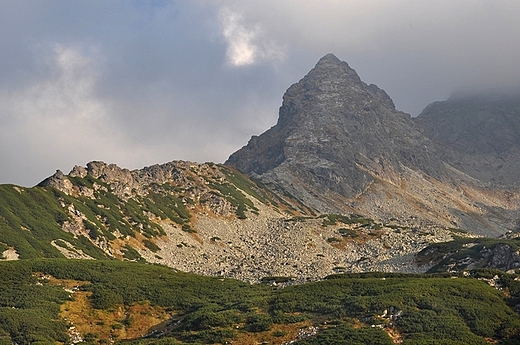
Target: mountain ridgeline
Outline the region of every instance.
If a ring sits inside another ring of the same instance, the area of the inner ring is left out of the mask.
[[[256,282],[268,276],[290,276],[300,281],[323,278],[329,274],[347,271],[425,272],[428,268],[413,260],[413,256],[430,244],[474,234],[496,237],[520,229],[520,195],[516,168],[520,162],[518,125],[520,102],[514,97],[456,97],[429,105],[417,119],[397,110],[389,95],[375,85],[366,85],[348,64],[329,53],[302,79],[288,89],[284,96],[277,124],[259,136],[253,136],[247,145],[230,156],[225,165],[176,161],[131,171],[105,162],[89,162],[86,167],[75,166],[67,175],[59,171],[33,188],[5,185],[0,186],[0,257],[13,258],[58,257],[96,259],[110,258],[158,263],[193,273],[233,277]]]
[[[518,122],[520,118],[520,103],[508,101],[475,102],[469,99],[431,104],[417,119],[397,110],[390,97],[375,85],[366,85],[348,64],[329,53],[301,80],[289,88],[284,96],[277,124],[259,136],[253,136],[248,144],[230,156],[225,164],[232,165],[274,189],[280,188],[320,212],[356,212],[380,219],[399,218],[403,223],[415,218],[415,226],[433,223],[444,226],[459,227],[481,234],[494,236],[518,228],[520,201],[517,186],[520,179],[516,173],[520,159]]]

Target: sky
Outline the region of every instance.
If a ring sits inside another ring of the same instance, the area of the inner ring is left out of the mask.
[[[100,160],[131,169],[177,160],[224,162],[230,154],[246,144],[251,136],[260,134],[276,124],[284,90],[308,73],[322,56],[332,53],[355,69],[363,81],[376,84],[390,95],[398,109],[415,116],[430,102],[447,99],[453,92],[515,87],[520,86],[520,2],[516,0],[429,0],[304,0],[103,0],[2,0],[0,7],[0,183],[33,186],[59,169],[67,173],[76,165],[85,166],[89,161]]]

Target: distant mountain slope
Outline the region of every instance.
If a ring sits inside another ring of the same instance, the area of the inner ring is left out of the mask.
[[[429,133],[423,120],[412,120],[409,115],[396,110],[390,97],[376,85],[366,85],[349,65],[330,54],[323,57],[303,79],[289,88],[284,96],[277,124],[259,136],[253,136],[247,145],[231,155],[225,164],[232,165],[274,189],[278,188],[289,193],[306,204],[322,212],[353,212],[384,220],[396,218],[402,223],[423,227],[431,224],[460,227],[480,234],[495,236],[518,227],[520,216],[520,194],[517,188],[489,188],[474,171],[466,168],[471,160],[459,165],[458,155],[437,132],[444,129],[432,126]],[[516,178],[513,171],[520,156],[513,145],[506,146],[508,141],[515,140],[515,127],[511,126],[504,143],[497,148],[512,156],[507,172],[510,179]],[[461,129],[466,118],[460,118],[458,124]],[[510,126],[507,122],[502,122],[498,128]],[[492,134],[486,133],[492,144]],[[496,156],[497,151],[489,153]]]
[[[426,136],[449,149],[445,154],[445,159],[458,169],[482,181],[510,185],[518,185],[520,181],[520,120],[520,96],[480,95],[482,96],[465,96],[453,97],[445,101],[433,103],[426,107],[414,121],[423,131]]]

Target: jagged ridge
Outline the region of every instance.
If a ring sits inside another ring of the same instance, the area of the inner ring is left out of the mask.
[[[182,270],[207,275],[222,275],[254,282],[269,276],[291,276],[300,281],[322,278],[334,272],[376,270],[413,272],[425,270],[412,264],[410,257],[430,243],[451,240],[451,231],[433,228],[412,229],[395,222],[386,223],[356,215],[316,215],[309,209],[289,197],[281,198],[230,167],[209,163],[173,162],[132,171],[101,162],[91,162],[85,167],[74,167],[68,176],[59,171],[34,188],[25,188],[8,185],[1,186],[2,201],[10,203],[0,210],[0,252],[18,254],[20,258],[46,257],[91,258],[99,259],[108,258],[159,263]],[[45,200],[40,206],[34,206],[40,200]],[[33,212],[34,216],[27,217],[26,212]]]

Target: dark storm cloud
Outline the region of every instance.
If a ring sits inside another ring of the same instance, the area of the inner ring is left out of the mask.
[[[221,161],[245,143],[252,134],[258,134],[275,124],[283,92],[307,73],[322,55],[332,52],[355,68],[365,82],[377,84],[388,92],[400,109],[416,115],[428,103],[446,98],[455,90],[476,90],[519,85],[520,73],[516,67],[520,57],[520,6],[514,1],[375,1],[273,1],[217,1],[5,1],[0,4],[0,145],[0,183],[35,184],[58,168],[67,171],[75,164],[83,165],[91,160],[103,160],[131,168],[178,159],[201,161]]]

